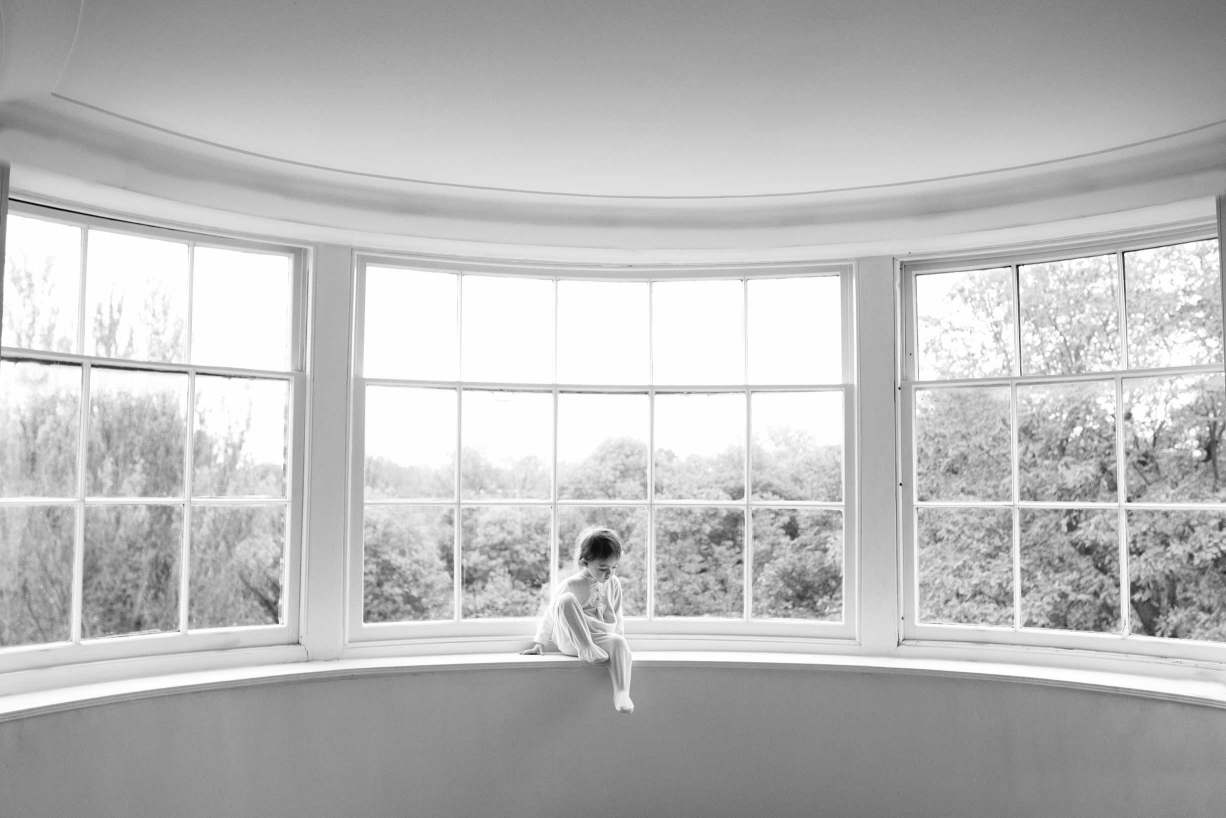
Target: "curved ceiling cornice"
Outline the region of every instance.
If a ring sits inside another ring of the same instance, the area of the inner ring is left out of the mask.
[[[711,4],[677,0],[613,11],[594,4],[366,0],[340,14],[322,0],[167,4],[153,0],[0,2],[0,157],[12,161],[17,192],[147,212],[158,201],[349,233],[497,244],[624,249],[811,247],[953,234],[997,230],[1174,202],[1226,191],[1226,63],[1216,42],[1226,26],[1226,3],[1192,0],[1156,7],[1143,0],[891,2],[883,0]]]

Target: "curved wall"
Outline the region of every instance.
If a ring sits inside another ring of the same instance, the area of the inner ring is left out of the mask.
[[[0,723],[0,813],[21,818],[83,816],[521,816],[573,815],[648,816],[1045,816],[1220,815],[1226,793],[1220,762],[1226,745],[1226,710],[1092,690],[951,675],[805,667],[641,666],[633,679],[637,712],[628,718],[613,713],[605,670],[562,662],[536,666],[392,671],[242,685],[82,707]]]

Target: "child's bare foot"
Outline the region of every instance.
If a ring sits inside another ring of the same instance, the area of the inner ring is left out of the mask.
[[[609,658],[608,653],[598,646],[593,645],[589,647],[580,647],[578,650],[578,657],[583,661],[589,663],[599,663],[607,661]]]
[[[634,705],[628,694],[620,694],[615,699],[615,709],[619,712],[625,714],[630,714],[634,712]]]

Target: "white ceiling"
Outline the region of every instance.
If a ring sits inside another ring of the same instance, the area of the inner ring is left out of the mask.
[[[67,60],[50,90],[60,107],[96,109],[217,146],[336,170],[453,185],[602,196],[701,197],[788,194],[904,183],[1050,162],[1164,137],[1226,120],[1226,0],[790,0],[597,2],[593,0],[365,0],[216,0],[192,3],[163,0],[86,0]]]

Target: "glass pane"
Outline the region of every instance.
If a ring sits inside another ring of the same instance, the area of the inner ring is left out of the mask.
[[[86,507],[82,628],[86,638],[149,632],[177,630],[179,625],[179,581],[183,528],[183,511],[179,505],[102,505]]]
[[[365,425],[365,495],[368,500],[387,498],[423,499],[427,498],[454,499],[457,411],[457,393],[453,390],[369,386],[366,390]]]
[[[463,583],[462,614],[464,618],[515,617],[536,617],[549,598],[551,511],[548,507],[501,507],[472,507],[462,509],[462,537]]]
[[[1129,501],[1160,502],[1226,501],[1226,464],[1221,463],[1224,425],[1224,383],[1222,374],[1125,380],[1125,447],[1128,468],[1126,478]]]
[[[86,482],[86,493],[91,496],[182,497],[184,488],[184,450],[187,433],[186,412],[187,374],[128,371],[94,367],[91,373],[89,435]]]
[[[10,214],[7,219],[7,226],[3,283],[3,314],[0,318],[0,345],[59,352],[75,352],[77,345],[78,307],[80,278],[81,228]]]
[[[407,378],[423,380],[456,380],[458,372],[458,341],[457,318],[458,275],[368,266],[366,272],[364,318],[363,375],[372,378]]]
[[[659,498],[692,500],[696,499],[741,500],[744,496],[745,395],[738,394],[662,394],[655,397],[655,495]]]
[[[1018,385],[1017,394],[1020,494],[1022,501],[1091,501],[1114,502],[1116,498],[1115,391],[1114,381],[1066,384]]]
[[[1120,588],[1118,514],[1115,510],[1085,510],[1081,509],[1035,510],[1022,509],[1020,515],[1021,614],[1024,627],[1120,633]]]
[[[748,280],[748,328],[749,382],[755,384],[813,384],[842,382],[842,339],[840,281],[838,276]]]
[[[656,578],[655,615],[660,616],[743,618],[744,513],[741,509],[714,508],[657,508],[655,513],[656,529]]]
[[[193,496],[286,496],[288,433],[289,385],[286,381],[198,375],[195,382],[196,425],[194,433]]]
[[[75,510],[68,506],[0,506],[0,646],[7,646],[65,641],[70,639],[73,560],[75,533]]]
[[[843,516],[841,511],[816,509],[753,509],[752,513],[753,561],[753,618],[775,618],[841,621],[843,617]]]
[[[646,617],[646,561],[648,525],[646,508],[612,507],[571,507],[561,506],[558,510],[559,559],[557,577],[562,580],[574,574],[578,569],[576,559],[577,538],[582,531],[591,526],[600,526],[612,529],[619,534],[624,548],[623,555],[615,571],[621,582],[623,593],[622,613],[624,617]]]
[[[610,282],[558,281],[558,383],[570,384],[646,385],[649,381],[648,283],[644,282]]]
[[[1010,509],[964,509],[920,508],[917,512],[917,529],[919,589],[919,619],[920,623],[978,625],[1011,627],[1014,623],[1013,606],[1012,533],[1012,513]]]
[[[657,384],[744,384],[743,309],[743,286],[740,280],[655,282],[653,286],[653,381]]]
[[[189,579],[189,628],[273,625],[284,622],[282,593],[286,532],[286,511],[284,506],[206,506],[195,506],[192,512],[191,567]]]
[[[915,445],[917,493],[918,500],[1010,500],[1012,491],[1009,391],[1008,387],[969,388],[920,390],[915,393]]]
[[[1226,519],[1226,515],[1208,511],[1129,511],[1128,515],[1131,630],[1135,633],[1158,637],[1226,641]]]
[[[511,383],[552,383],[554,378],[554,282],[549,280],[474,276],[462,277],[463,296],[462,333],[462,378],[467,381]]]
[[[915,277],[917,320],[917,376],[923,380],[969,378],[1008,375],[1013,372],[1014,352],[1014,322],[1011,269],[1003,268],[976,271],[919,275]]]
[[[551,393],[464,391],[462,395],[462,434],[463,444],[461,468],[462,496],[467,499],[492,498],[549,499],[551,490],[551,471],[553,427],[553,403]]]
[[[180,243],[90,229],[86,270],[86,353],[105,357],[170,362],[184,361],[188,271],[188,245]]]
[[[751,398],[752,453],[751,472],[754,499],[841,502],[843,491],[842,451],[843,447],[843,412],[841,392],[789,393],[754,393]]]
[[[81,369],[77,366],[4,361],[0,365],[0,497],[66,497],[75,495],[80,432]]]
[[[192,362],[197,364],[286,371],[289,367],[291,292],[291,259],[285,255],[196,246],[194,253],[193,281]]]
[[[1021,303],[1022,373],[1027,375],[1074,373],[1117,369],[1120,364],[1117,288],[1118,284],[1117,258],[1114,254],[1095,257],[1021,266],[1019,270],[1019,287]]]
[[[647,460],[649,416],[649,404],[647,395],[617,395],[561,393],[558,399],[558,492],[561,499],[647,499]]]
[[[363,602],[364,622],[388,622],[434,620],[450,620],[454,618],[454,508],[441,506],[366,506],[364,522]]]
[[[1222,360],[1222,315],[1219,248],[1217,240],[1211,240],[1125,253],[1125,278],[1127,301],[1130,366],[1136,368],[1207,364]]]

